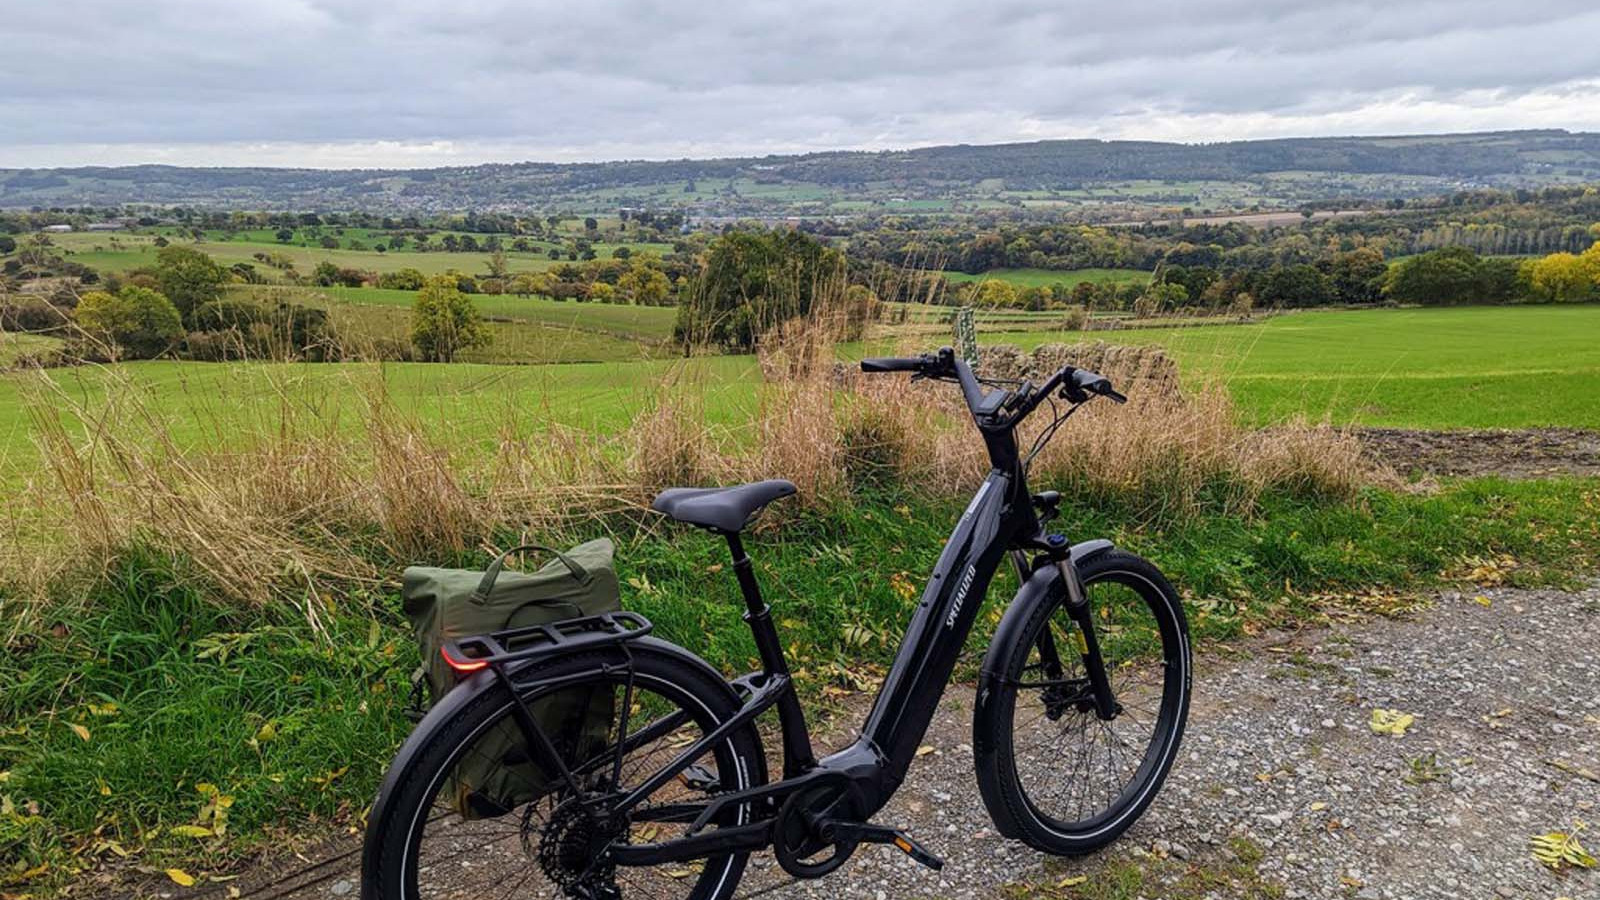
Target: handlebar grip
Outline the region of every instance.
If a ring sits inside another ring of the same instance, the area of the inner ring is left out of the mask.
[[[861,361],[860,366],[862,371],[868,373],[901,372],[900,371],[918,372],[922,371],[925,365],[925,360],[919,357],[915,358],[900,358],[886,357],[884,358],[866,358]]]
[[[1120,404],[1127,402],[1127,397],[1114,389],[1109,379],[1104,376],[1092,371],[1083,369],[1075,369],[1070,377],[1074,386],[1082,390],[1105,396]]]

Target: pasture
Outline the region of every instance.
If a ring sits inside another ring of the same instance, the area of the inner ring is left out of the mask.
[[[213,234],[200,241],[176,240],[172,243],[202,251],[226,267],[240,262],[252,265],[270,278],[273,270],[258,260],[256,254],[281,255],[303,274],[309,274],[320,262],[331,262],[341,267],[384,273],[410,267],[430,275],[452,270],[475,275],[487,270],[488,252],[417,251],[410,248],[380,252],[374,249],[356,250],[344,246],[334,249],[291,243],[279,243],[265,236],[246,233],[229,240]],[[156,260],[156,234],[104,232],[51,235],[52,242],[69,259],[103,272],[122,272],[153,265]],[[536,248],[528,251],[504,250],[510,273],[545,271],[567,259],[551,260],[547,254],[553,244],[534,242]],[[597,257],[609,259],[618,248],[625,247],[632,253],[670,254],[671,244],[598,242],[592,245]],[[341,240],[368,243],[356,235]]]
[[[1272,317],[1252,324],[1094,332],[1007,331],[980,327],[980,342],[1022,345],[1088,340],[1161,345],[1177,358],[1188,386],[1220,385],[1233,396],[1240,415],[1253,424],[1268,424],[1301,416],[1334,424],[1429,428],[1600,427],[1600,354],[1600,305],[1309,312]],[[750,356],[670,358],[671,346],[640,341],[662,335],[669,310],[477,296],[487,314],[521,311],[524,320],[495,323],[498,344],[477,352],[485,360],[566,362],[560,365],[424,364],[220,364],[161,361],[130,363],[122,367],[147,389],[152,404],[179,438],[223,441],[253,419],[269,420],[283,404],[353,425],[363,392],[380,388],[398,407],[426,422],[448,423],[462,435],[462,447],[490,441],[501,423],[536,430],[555,424],[606,431],[621,429],[663,392],[700,391],[708,420],[734,434],[748,420],[756,404],[759,367]],[[22,375],[0,381],[0,456],[12,467],[34,457],[19,393]],[[405,292],[323,291],[335,308],[386,316],[403,328]],[[95,400],[114,382],[100,368],[52,369],[49,376],[76,397]],[[844,357],[909,350],[904,340],[841,346]],[[949,340],[941,334],[914,338],[932,347]]]

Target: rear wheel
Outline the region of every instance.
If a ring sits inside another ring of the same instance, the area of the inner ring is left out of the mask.
[[[1114,550],[1091,558],[1079,567],[1094,631],[1117,708],[1109,719],[1098,715],[1083,652],[1082,632],[1068,611],[1065,589],[1037,605],[1011,645],[1000,649],[993,695],[979,705],[975,719],[977,734],[989,736],[995,750],[980,757],[978,777],[989,809],[1001,831],[1048,853],[1066,855],[1090,852],[1111,842],[1136,821],[1156,795],[1175,757],[1188,712],[1191,660],[1186,622],[1178,595],[1153,564],[1131,554]]]
[[[488,689],[463,708],[413,759],[371,828],[363,871],[363,896],[369,900],[560,898],[680,898],[718,900],[733,895],[748,855],[731,854],[653,867],[624,867],[609,862],[608,848],[618,843],[654,843],[682,836],[688,825],[672,809],[703,802],[712,795],[766,783],[765,763],[754,728],[738,729],[681,776],[657,789],[631,813],[609,822],[588,812],[622,796],[735,713],[739,704],[727,686],[700,668],[642,643],[633,645],[631,692],[626,658],[616,649],[564,657],[518,674],[519,691],[543,724],[551,709],[602,710],[601,724],[590,717],[575,734],[551,735],[584,789],[577,795],[561,779],[532,767],[513,719],[514,700],[504,688]],[[625,707],[628,719],[620,777],[614,759]],[[727,825],[748,820],[748,807],[731,812]]]

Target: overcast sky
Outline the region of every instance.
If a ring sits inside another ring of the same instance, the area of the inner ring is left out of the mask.
[[[6,5],[0,36],[0,167],[141,163],[403,167],[527,160],[576,160],[758,154],[1081,137],[1198,141],[1285,136],[1434,132],[1537,127],[1600,130],[1600,6],[1589,0],[1327,2],[1323,0],[1229,0],[1089,3],[1054,0],[785,2],[421,0],[48,0]]]

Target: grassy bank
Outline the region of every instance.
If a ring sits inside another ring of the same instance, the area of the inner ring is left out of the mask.
[[[232,859],[284,843],[290,832],[305,838],[358,825],[390,754],[409,728],[402,715],[415,653],[391,587],[321,607],[314,625],[290,604],[248,609],[221,602],[205,571],[182,556],[127,547],[90,589],[81,613],[43,621],[0,658],[0,793],[8,799],[0,823],[0,856],[15,861],[0,876],[6,890],[43,891],[121,862],[125,852],[155,870],[174,866],[198,876],[226,871]],[[1593,566],[1600,487],[1593,482],[1480,482],[1458,484],[1432,495],[1368,491],[1351,503],[1332,505],[1268,498],[1254,516],[1207,515],[1162,526],[1128,526],[1130,511],[1112,505],[1075,505],[1063,516],[1074,536],[1106,535],[1153,558],[1183,587],[1196,636],[1216,642],[1274,623],[1311,618],[1329,603],[1382,612],[1407,605],[1410,592],[1479,576],[1530,584],[1567,581]],[[795,516],[751,543],[759,573],[812,703],[871,687],[889,660],[920,583],[961,504],[920,498],[897,491],[868,496],[851,509]],[[664,637],[684,643],[730,674],[752,666],[755,653],[738,613],[737,592],[718,541],[685,528],[655,532],[616,519],[593,523],[568,539],[609,530],[618,540],[628,605],[652,617]],[[1015,584],[1004,576],[992,590],[965,668],[969,675]],[[213,836],[215,793],[228,798],[223,835]]]

